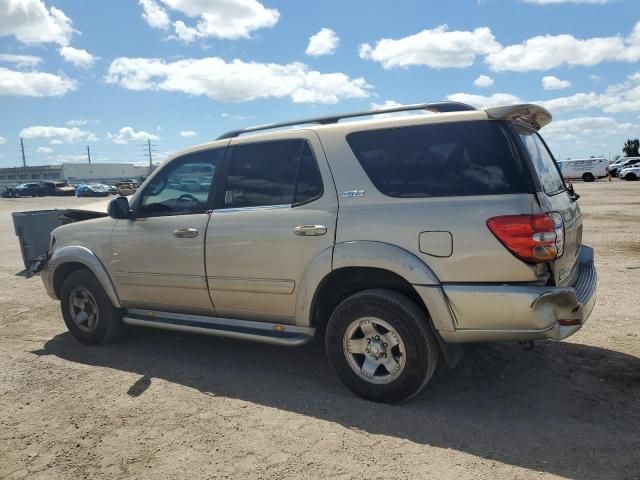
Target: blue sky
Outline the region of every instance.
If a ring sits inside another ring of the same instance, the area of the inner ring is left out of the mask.
[[[259,0],[0,0],[0,166],[18,166],[21,160],[17,144],[23,136],[29,165],[85,160],[88,144],[94,161],[144,162],[146,138],[151,137],[156,160],[187,146],[211,140],[224,131],[251,125],[368,108],[375,105],[456,99],[479,106],[519,102],[540,102],[554,113],[554,122],[542,131],[557,156],[616,155],[626,138],[640,136],[640,17],[635,0],[460,0],[453,2],[418,0],[324,0],[319,2]]]

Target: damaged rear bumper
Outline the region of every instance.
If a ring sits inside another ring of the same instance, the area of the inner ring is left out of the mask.
[[[443,290],[449,300],[456,327],[454,331],[440,331],[441,336],[446,342],[459,343],[484,341],[533,340],[547,339],[562,340],[579,330],[589,317],[595,305],[597,277],[594,261],[593,249],[587,246],[582,246],[578,260],[578,274],[572,286],[564,287],[517,285],[445,285]]]

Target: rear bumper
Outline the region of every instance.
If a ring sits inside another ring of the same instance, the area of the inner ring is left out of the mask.
[[[537,340],[541,339],[562,340],[578,331],[587,320],[595,306],[597,277],[594,261],[593,249],[587,246],[582,246],[578,260],[578,272],[572,286],[564,287],[505,285],[445,285],[443,290],[450,303],[452,316],[454,317],[455,331],[439,331],[444,341],[452,343],[460,343],[484,341]]]

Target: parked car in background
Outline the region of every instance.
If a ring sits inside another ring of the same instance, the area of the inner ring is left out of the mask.
[[[564,178],[570,180],[577,179],[581,179],[586,182],[592,182],[599,178],[603,178],[607,176],[607,168],[609,165],[608,161],[604,158],[589,158],[587,159],[576,159],[558,160],[557,163]]]
[[[45,196],[47,193],[45,188],[39,183],[24,183],[8,189],[3,195],[4,197],[6,193],[6,198],[25,197],[37,197]]]
[[[62,181],[43,181],[41,184],[47,195],[62,196],[70,196],[75,195],[75,187],[71,186],[66,182]]]
[[[127,196],[132,195],[136,192],[137,188],[132,184],[128,183],[120,183],[116,184],[116,185],[118,189],[118,194],[122,196]]]
[[[619,176],[619,172],[624,168],[640,164],[640,157],[622,157],[609,165],[608,170],[611,176],[615,177]]]
[[[179,189],[189,192],[197,192],[201,190],[201,186],[199,181],[194,178],[188,178],[184,179],[181,179],[179,185]]]
[[[51,234],[51,251],[39,268],[48,295],[60,300],[63,319],[74,337],[87,344],[106,343],[123,333],[126,324],[252,340],[277,345],[300,345],[323,333],[328,359],[341,380],[357,394],[371,400],[390,402],[409,399],[429,383],[440,357],[453,364],[461,357],[457,344],[471,342],[562,340],[580,330],[595,305],[596,275],[593,250],[582,242],[582,217],[576,193],[565,182],[538,131],[551,121],[550,112],[532,104],[477,109],[454,101],[360,112],[229,132],[215,141],[179,153],[159,167],[133,198],[117,197],[109,204],[109,217],[57,227]],[[213,174],[207,190],[186,192],[169,186],[204,170]],[[425,109],[427,114],[344,122],[340,119]]]
[[[639,163],[632,166],[623,168],[619,172],[619,178],[630,181],[637,180],[640,176],[640,163]]]
[[[3,189],[1,194],[2,198],[12,198],[15,196],[14,193],[14,187],[7,187]]]
[[[109,193],[113,195],[119,194],[118,193],[118,187],[117,187],[114,185],[109,185]]]
[[[76,192],[76,197],[93,197],[108,196],[110,193],[110,189],[108,185],[100,184],[84,184],[77,187]]]

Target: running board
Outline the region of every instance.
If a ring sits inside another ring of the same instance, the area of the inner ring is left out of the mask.
[[[316,329],[280,324],[222,318],[175,313],[136,309],[128,309],[123,318],[124,323],[129,325],[209,335],[222,337],[239,339],[284,346],[295,346],[302,345],[312,340]]]

